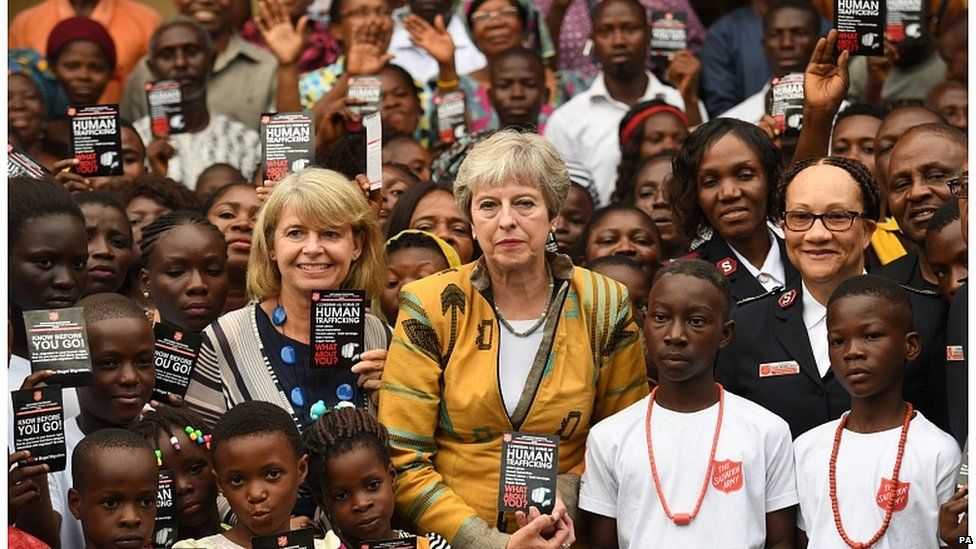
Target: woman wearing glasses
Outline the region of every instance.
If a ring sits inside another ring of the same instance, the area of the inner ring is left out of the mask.
[[[785,235],[786,255],[799,271],[802,280],[790,285],[784,292],[741,301],[732,314],[736,324],[731,344],[720,352],[716,368],[716,378],[729,390],[756,402],[777,414],[789,423],[794,438],[811,428],[838,417],[849,408],[849,397],[830,370],[826,322],[826,305],[831,294],[844,279],[864,273],[864,254],[880,216],[880,195],[877,183],[870,171],[858,161],[839,157],[825,157],[805,160],[794,164],[783,176],[774,195],[774,207]]]
[[[775,222],[771,212],[773,188],[780,175],[780,153],[768,136],[755,125],[734,119],[718,118],[702,125],[689,135],[673,163],[672,177],[668,189],[680,233],[692,236],[691,254],[717,266],[730,281],[734,298],[739,300],[781,290],[796,283],[798,278],[796,270],[786,257],[783,241],[774,234],[767,222]]]

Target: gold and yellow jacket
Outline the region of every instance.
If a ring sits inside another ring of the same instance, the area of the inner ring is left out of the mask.
[[[386,363],[380,396],[379,419],[389,429],[391,458],[397,470],[396,508],[423,533],[433,531],[445,537],[456,547],[491,546],[479,539],[515,524],[497,512],[502,433],[509,430],[561,436],[559,455],[560,491],[569,506],[575,504],[579,476],[582,472],[586,438],[591,426],[649,394],[642,345],[625,287],[603,276],[574,266],[566,256],[547,254],[556,292],[545,326],[541,344],[514,415],[509,418],[499,389],[498,360],[500,327],[491,303],[488,275],[482,262],[467,264],[407,285],[400,294],[400,312]]]

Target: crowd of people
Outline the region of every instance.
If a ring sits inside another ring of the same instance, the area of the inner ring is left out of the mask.
[[[961,548],[969,539],[966,441],[968,433],[968,17],[964,0],[925,0],[917,36],[886,32],[883,57],[839,50],[832,3],[819,0],[754,0],[729,11],[680,0],[257,0],[177,0],[170,19],[136,0],[45,0],[13,17],[8,34],[8,127],[10,144],[48,172],[8,178],[8,383],[10,390],[38,390],[56,382],[55,372],[33,364],[26,312],[81,308],[91,363],[90,384],[62,388],[66,468],[35,462],[8,425],[8,546],[34,548],[154,547],[159,470],[173,473],[177,547],[251,548],[253,538],[312,528],[315,547],[354,549],[404,537],[421,549],[795,548]],[[363,399],[329,408],[334,378],[313,367],[313,312],[319,291],[364,291],[363,345],[350,366]],[[510,432],[552,436],[559,444],[552,510],[500,511],[500,470]],[[79,172],[68,111],[88,105],[119,105],[122,176],[89,177]],[[261,114],[301,111],[314,118],[314,165],[272,181],[264,171]],[[163,326],[202,340],[184,393],[157,397],[156,333]],[[146,86],[162,79],[179,83],[184,131],[170,134],[151,123]],[[361,88],[367,80],[380,89],[381,158],[370,157]],[[780,81],[801,82],[802,98],[785,115],[772,109]],[[655,38],[663,17],[681,30],[683,47],[662,55]],[[464,120],[446,128],[447,109],[461,94]]]

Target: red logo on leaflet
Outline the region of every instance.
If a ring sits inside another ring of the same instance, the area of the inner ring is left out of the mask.
[[[722,460],[724,461],[715,461],[713,465],[712,484],[714,488],[727,494],[737,491],[742,488],[743,480],[742,461]]]
[[[312,301],[314,301],[316,302],[320,300],[320,296],[319,292],[313,292],[312,295]]]
[[[182,340],[183,336],[182,332],[180,331],[176,331],[174,334],[174,340],[178,342],[180,342]]]
[[[288,539],[287,536],[282,535],[277,537],[277,543],[278,547],[287,547],[288,543]]]
[[[48,316],[49,321],[58,321],[59,319],[59,312],[57,311],[49,311]]]
[[[909,482],[901,482],[897,483],[897,489],[895,489],[895,482],[889,479],[882,477],[881,482],[876,497],[876,503],[882,510],[886,510],[893,497],[894,501],[892,511],[900,511],[905,509],[908,503],[910,486]]]
[[[42,398],[42,392],[39,390],[35,390],[32,395],[34,403],[35,402],[39,402]]]
[[[723,259],[716,263],[716,266],[726,277],[736,272],[737,270],[737,261],[731,258],[732,257],[728,257]]]

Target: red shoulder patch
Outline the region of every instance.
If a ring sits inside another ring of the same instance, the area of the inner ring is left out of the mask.
[[[778,304],[782,309],[786,309],[793,305],[796,299],[797,291],[795,289],[785,292],[778,300]]]
[[[732,274],[736,272],[738,264],[736,260],[730,257],[726,257],[716,263],[716,267],[721,271],[723,275],[727,277]]]

